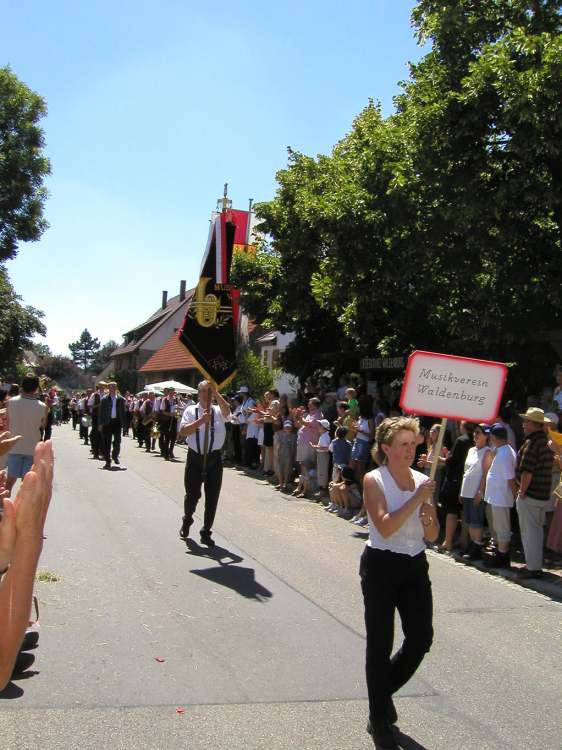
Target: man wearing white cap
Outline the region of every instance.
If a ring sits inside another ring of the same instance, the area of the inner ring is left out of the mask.
[[[543,410],[533,406],[524,414],[519,415],[523,421],[523,429],[525,440],[517,455],[516,477],[518,488],[516,503],[526,563],[526,567],[518,573],[518,578],[540,578],[542,574],[545,513],[551,493],[553,454],[548,445],[548,439],[544,427],[550,423]]]

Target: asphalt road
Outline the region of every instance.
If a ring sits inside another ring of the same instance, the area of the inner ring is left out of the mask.
[[[358,750],[374,746],[365,731],[367,706],[363,672],[364,642],[361,598],[357,570],[364,536],[316,505],[279,496],[268,484],[227,468],[216,523],[214,554],[196,544],[190,549],[178,539],[183,493],[183,462],[172,464],[139,450],[131,439],[123,439],[122,471],[104,472],[68,425],[55,429],[56,463],[55,490],[40,569],[58,579],[36,585],[41,604],[41,635],[34,666],[0,695],[1,748],[53,750],[65,748],[188,748],[192,750],[289,750]],[[413,679],[396,698],[402,747],[412,750],[562,748],[561,698],[562,606],[544,596],[432,554],[431,567],[436,610],[434,647]]]

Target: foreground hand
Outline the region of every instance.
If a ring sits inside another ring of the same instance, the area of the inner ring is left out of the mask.
[[[201,415],[199,419],[200,423],[203,424],[208,424],[210,421],[211,416],[210,412],[206,411],[204,411]]]
[[[436,485],[436,482],[428,479],[420,485],[418,489],[415,494],[416,498],[420,504],[425,503],[432,505],[432,499]]]
[[[15,509],[12,501],[5,496],[3,499],[3,512],[0,518],[0,570],[5,570],[9,565],[12,559],[16,540],[16,530]]]
[[[0,456],[2,456],[9,452],[16,443],[20,440],[21,436],[12,436],[10,432],[4,432],[0,434]]]
[[[44,443],[37,443],[34,454],[34,461],[31,471],[26,474],[19,488],[14,504],[16,520],[16,528],[18,543],[21,538],[27,539],[34,543],[42,539],[44,525],[52,494],[54,458],[51,440]]]

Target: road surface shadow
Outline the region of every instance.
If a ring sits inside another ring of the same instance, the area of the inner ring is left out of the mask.
[[[224,548],[217,545],[213,547],[208,547],[203,545],[199,545],[194,539],[188,538],[186,541],[187,553],[196,556],[216,560],[221,565],[225,565],[234,564],[242,562],[244,558]]]
[[[428,750],[427,748],[419,743],[414,739],[401,731],[396,727],[395,737],[397,742],[399,746],[402,750]]]
[[[202,570],[192,570],[191,573],[206,579],[212,582],[229,588],[242,596],[265,604],[273,596],[272,592],[255,580],[255,570],[251,568],[234,565],[220,565],[220,566]]]
[[[38,670],[29,670],[28,670],[14,674],[8,684],[3,691],[0,691],[0,700],[10,700],[19,698],[24,695],[24,690],[19,685],[15,684],[18,681],[29,679],[40,673]]]

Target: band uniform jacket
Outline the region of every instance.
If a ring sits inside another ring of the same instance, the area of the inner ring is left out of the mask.
[[[110,423],[112,406],[112,399],[110,393],[101,398],[99,409],[99,419],[98,423],[100,428]],[[126,404],[125,400],[121,395],[117,394],[116,397],[116,416],[120,421],[122,427],[126,422]]]

